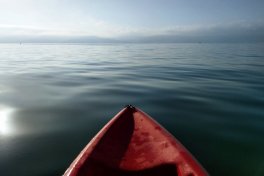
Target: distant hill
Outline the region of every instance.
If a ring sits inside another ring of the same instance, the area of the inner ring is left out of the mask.
[[[47,36],[7,36],[1,37],[0,35],[0,43],[114,43],[121,42],[116,39],[106,38],[105,38],[93,36],[51,36],[45,35]]]

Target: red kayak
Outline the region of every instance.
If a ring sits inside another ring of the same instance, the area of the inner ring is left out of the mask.
[[[87,145],[73,162],[63,176],[207,176],[209,175],[187,150],[184,146],[159,124],[149,116],[139,109],[129,105],[118,113],[114,118],[110,120],[96,136]]]

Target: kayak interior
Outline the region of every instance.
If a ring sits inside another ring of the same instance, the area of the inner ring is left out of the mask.
[[[86,175],[91,176],[168,176],[205,176],[208,174],[184,147],[181,143],[170,134],[166,130],[149,116],[142,111],[131,106],[127,106],[114,117],[91,141],[83,150],[65,173],[65,176],[82,176]]]

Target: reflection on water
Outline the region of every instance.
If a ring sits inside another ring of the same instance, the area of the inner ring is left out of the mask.
[[[8,107],[2,106],[0,104],[0,135],[5,136],[5,135],[9,135],[12,131],[13,130],[11,125],[10,118],[11,120],[11,115],[13,111],[13,109]]]
[[[41,45],[35,44],[15,45],[0,44],[0,173],[9,176],[61,175],[80,151],[105,123],[119,111],[125,104],[134,104],[149,114],[163,125],[174,135],[190,150],[212,175],[217,176],[249,175],[260,176],[264,175],[263,165],[264,161],[264,71],[264,44],[118,44],[84,45]]]

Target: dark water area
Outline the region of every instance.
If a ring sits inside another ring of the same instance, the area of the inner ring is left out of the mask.
[[[73,160],[81,150],[98,131],[118,112],[127,104],[133,104],[149,114],[183,143],[208,171],[213,176],[264,176],[264,44],[100,44],[96,45],[44,44],[0,44],[0,176],[41,176],[62,175]]]

